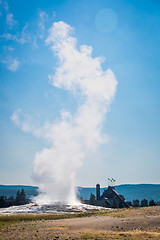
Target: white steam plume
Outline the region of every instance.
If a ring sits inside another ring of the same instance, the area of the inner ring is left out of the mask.
[[[74,115],[64,110],[61,111],[61,120],[57,123],[47,124],[39,131],[39,135],[43,136],[50,142],[51,146],[50,148],[46,148],[36,154],[34,161],[34,176],[38,183],[41,192],[43,192],[43,201],[51,202],[56,201],[72,202],[76,201],[75,178],[76,170],[80,167],[87,157],[88,152],[93,151],[100,144],[107,140],[106,136],[101,133],[102,126],[106,113],[115,94],[117,82],[113,73],[110,69],[103,71],[101,64],[103,60],[103,57],[95,58],[91,57],[92,51],[92,47],[84,45],[78,49],[76,45],[77,40],[73,35],[74,29],[64,22],[55,22],[49,30],[49,35],[46,40],[46,44],[49,45],[54,54],[59,58],[59,66],[57,67],[54,75],[49,77],[51,84],[55,87],[61,88],[71,92],[76,96],[83,96],[83,102]],[[15,119],[19,126],[23,126],[24,129],[24,124],[20,124],[17,116],[18,112],[15,113],[13,120]],[[25,126],[27,125],[27,130],[38,136],[37,132],[33,130],[33,126],[29,128],[26,123]]]

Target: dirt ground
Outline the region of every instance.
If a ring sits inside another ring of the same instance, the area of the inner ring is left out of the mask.
[[[76,218],[56,220],[37,220],[14,222],[11,223],[1,222],[0,233],[0,239],[50,239],[91,239],[115,239],[138,240],[147,240],[151,239],[160,240],[160,205],[155,207],[140,208],[134,209],[121,209],[107,212],[102,214],[98,214],[95,216],[80,218]]]

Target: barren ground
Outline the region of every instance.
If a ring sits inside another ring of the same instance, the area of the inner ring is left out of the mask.
[[[115,239],[138,240],[147,240],[151,239],[160,240],[160,205],[155,207],[140,208],[126,209],[121,209],[104,211],[100,211],[92,214],[88,217],[80,216],[78,217],[73,214],[73,218],[66,219],[62,219],[54,220],[55,215],[51,215],[41,214],[41,220],[38,220],[36,214],[30,214],[31,219],[27,219],[28,214],[23,215],[21,219],[17,218],[17,215],[12,218],[14,215],[5,217],[0,216],[0,239],[4,240],[5,239],[76,239]]]

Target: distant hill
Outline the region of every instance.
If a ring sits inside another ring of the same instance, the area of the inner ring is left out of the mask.
[[[152,199],[156,201],[160,201],[160,184],[140,184],[136,185],[126,184],[127,185],[122,185],[116,186],[116,191],[120,194],[124,195],[127,201],[133,201],[133,199],[137,199],[141,200],[145,198],[145,199],[150,200]]]
[[[144,198],[148,200],[154,199],[156,201],[160,201],[160,184],[126,184],[122,185],[119,185],[115,187],[116,191],[121,195],[124,195],[125,199],[132,202],[134,200],[132,199],[137,199],[141,201]],[[38,187],[33,186],[17,185],[0,185],[0,196],[4,195],[8,197],[13,196],[15,197],[18,190],[21,190],[23,187],[28,198],[38,195]],[[77,187],[77,197],[79,198],[81,197],[86,200],[90,198],[90,194],[92,193],[96,195],[96,190],[95,188],[91,188]],[[101,188],[101,195],[103,192],[105,188]]]
[[[38,194],[38,187],[31,186],[19,185],[0,185],[0,196],[6,196],[7,198],[12,196],[16,197],[17,192],[18,190],[22,190],[22,188],[24,189],[27,197],[30,198],[34,196],[37,196]]]

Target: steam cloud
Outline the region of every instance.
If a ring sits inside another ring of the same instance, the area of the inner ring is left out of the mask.
[[[77,39],[73,37],[74,29],[69,25],[61,21],[62,22],[55,22],[49,30],[49,34],[46,43],[57,57],[59,60],[59,64],[54,75],[49,75],[50,83],[55,87],[67,90],[78,97],[83,97],[83,102],[74,115],[64,110],[61,110],[61,119],[55,123],[48,123],[41,128],[35,129],[30,120],[28,122],[28,116],[20,120],[20,110],[16,110],[11,118],[23,131],[30,132],[39,137],[45,137],[50,143],[50,148],[46,148],[35,155],[34,164],[34,177],[38,183],[40,191],[44,194],[40,196],[42,201],[48,202],[61,201],[72,203],[76,201],[75,178],[76,170],[80,167],[87,157],[87,154],[97,148],[98,145],[106,141],[106,136],[102,134],[102,125],[111,102],[115,94],[117,82],[113,73],[110,69],[103,71],[101,64],[104,59],[101,57],[94,58],[91,56],[93,47],[85,45],[80,46],[80,49],[77,48]]]

